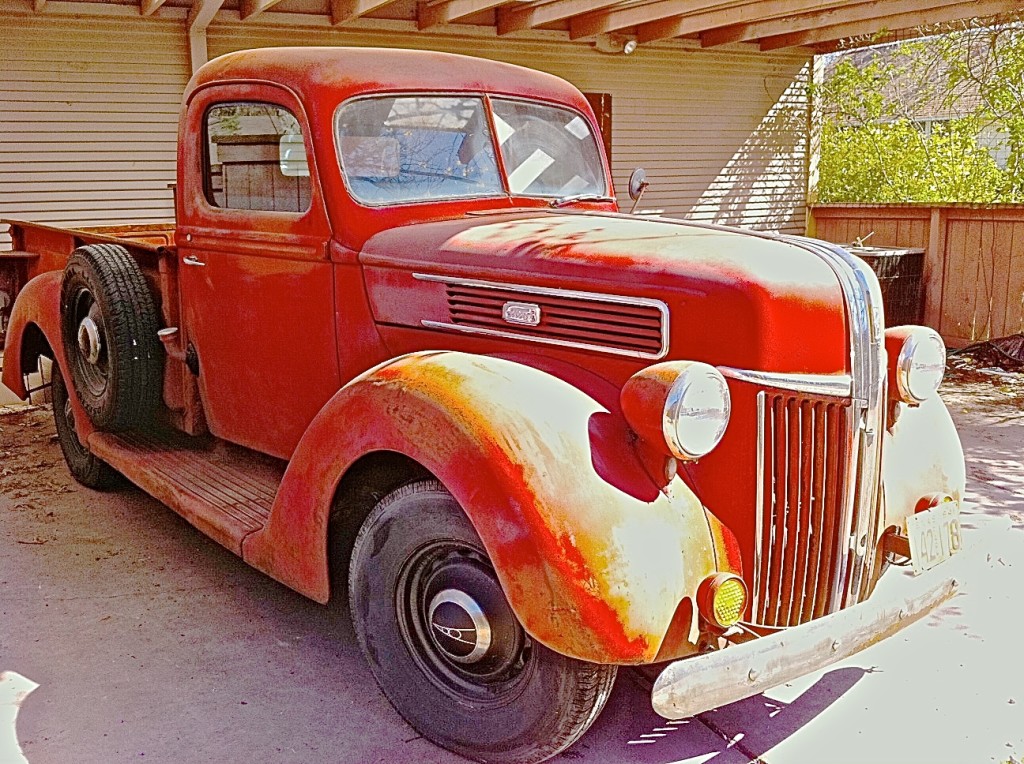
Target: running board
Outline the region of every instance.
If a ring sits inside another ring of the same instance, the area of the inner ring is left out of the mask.
[[[269,519],[271,509],[287,463],[213,438],[195,438],[177,433],[124,433],[118,434],[95,432],[89,438],[89,450],[147,493],[167,505],[192,525],[240,557],[243,540],[250,534],[263,528]]]

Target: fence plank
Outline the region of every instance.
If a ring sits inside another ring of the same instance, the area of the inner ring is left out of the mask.
[[[969,338],[969,331],[964,330],[965,325],[970,326],[963,318],[968,312],[966,307],[965,284],[964,252],[967,244],[968,225],[966,221],[949,221],[947,225],[947,245],[945,249],[945,263],[940,325],[940,333],[961,338]]]
[[[991,321],[989,338],[1005,336],[1014,332],[1009,328],[1009,296],[1008,287],[1010,282],[1014,223],[1000,222],[995,223],[992,247],[993,258],[991,304]]]
[[[1024,332],[1024,221],[1013,222],[1010,248],[1011,257],[1007,290],[1006,310],[1004,320],[1004,331],[1006,335]]]
[[[972,338],[976,340],[990,339],[992,335],[992,320],[995,253],[993,248],[994,236],[994,222],[990,220],[980,221],[980,243],[977,261],[977,284],[974,293],[975,298],[974,321],[972,325]]]

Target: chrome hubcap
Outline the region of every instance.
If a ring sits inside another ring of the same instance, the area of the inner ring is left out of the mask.
[[[491,626],[482,608],[467,594],[461,590],[448,588],[438,592],[433,598],[428,609],[428,619],[431,629],[431,637],[435,645],[451,660],[460,664],[472,664],[481,660],[487,653],[492,641]]]
[[[81,321],[78,327],[77,338],[79,348],[82,358],[94,366],[98,364],[102,348],[102,340],[100,330],[98,326],[91,316],[86,316]]]

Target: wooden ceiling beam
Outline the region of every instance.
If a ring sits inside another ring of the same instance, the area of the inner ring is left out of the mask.
[[[164,4],[165,0],[141,0],[140,9],[141,15],[145,17],[152,15]]]
[[[701,34],[702,47],[712,47],[724,44],[741,42],[775,36],[816,28],[869,20],[906,13],[922,9],[921,0],[871,0],[865,2],[846,4],[815,12],[742,24],[737,24],[708,31]],[[934,8],[957,4],[963,4],[963,0],[930,0],[929,8]],[[815,9],[808,7],[808,12]]]
[[[870,19],[852,21],[766,37],[760,40],[761,51],[769,51],[784,48],[826,44],[845,38],[865,37],[885,30],[896,31],[972,18],[984,18],[1020,10],[1020,0],[962,0],[948,5],[921,7],[909,12],[877,16]]]
[[[457,20],[501,5],[506,0],[442,0],[431,4],[420,5],[417,12],[417,25],[420,31],[434,26],[451,23]]]
[[[276,5],[281,0],[241,0],[239,8],[240,19],[243,21],[253,17]]]
[[[188,15],[187,24],[190,34],[204,32],[223,4],[224,0],[195,0]]]
[[[762,0],[735,4],[698,13],[690,13],[643,24],[637,25],[636,34],[638,42],[643,43],[702,33],[720,27],[754,23],[768,19],[798,15],[807,11],[840,5],[848,0]]]
[[[32,0],[33,10],[36,13],[40,13],[44,8],[47,0]]]
[[[330,0],[329,6],[330,10],[330,20],[332,25],[338,25],[361,17],[383,6],[393,2],[393,0]]]
[[[654,0],[654,2],[620,8],[611,8],[607,10],[579,15],[570,20],[570,39],[578,39],[676,17],[684,10],[687,15],[740,5],[750,0],[697,0],[685,3],[680,0]]]
[[[394,0],[331,0],[330,4],[331,10],[331,24],[336,27],[341,24],[366,15],[389,3]]]
[[[619,4],[622,0],[554,0],[550,2],[520,3],[499,8],[497,14],[497,34],[502,35],[527,30]]]

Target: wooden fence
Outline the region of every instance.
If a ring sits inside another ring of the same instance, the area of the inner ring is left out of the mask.
[[[981,206],[962,204],[935,205],[917,204],[875,205],[869,204],[812,205],[809,234],[836,243],[849,243],[861,239],[866,245],[925,248],[923,294],[924,300],[923,323],[938,330],[950,346],[957,347],[1024,331],[1024,205]]]

